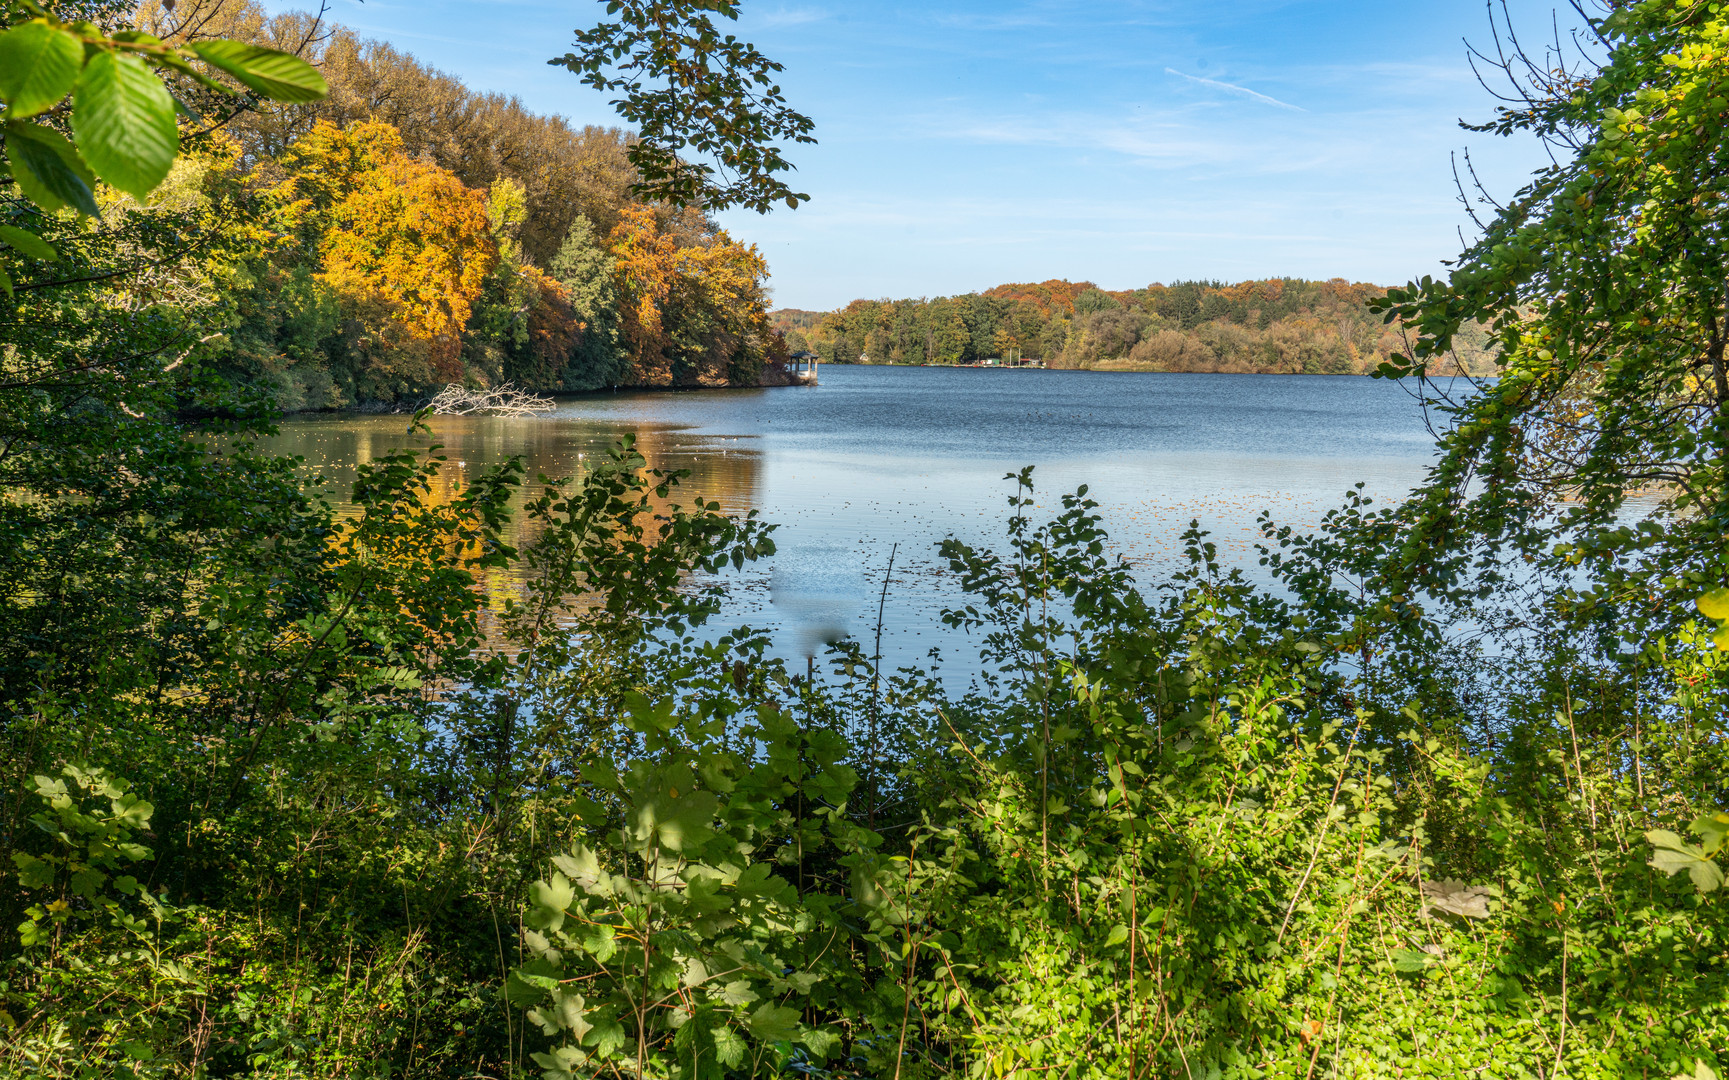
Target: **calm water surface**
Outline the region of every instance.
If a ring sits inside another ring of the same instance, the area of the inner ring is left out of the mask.
[[[967,641],[940,625],[937,613],[958,598],[953,579],[936,560],[935,543],[951,534],[973,543],[1002,545],[1009,472],[1033,464],[1040,505],[1055,508],[1061,494],[1085,482],[1101,507],[1116,548],[1134,563],[1143,582],[1162,578],[1181,558],[1178,537],[1192,518],[1211,530],[1224,558],[1254,568],[1255,519],[1264,510],[1292,526],[1311,526],[1359,480],[1377,499],[1396,499],[1420,479],[1435,450],[1420,408],[1400,385],[1362,378],[1152,374],[828,366],[819,386],[755,390],[604,394],[563,400],[556,412],[531,419],[444,417],[431,421],[454,482],[518,453],[526,456],[529,475],[570,476],[624,434],[633,433],[653,466],[691,470],[687,488],[735,513],[755,509],[779,527],[777,556],[740,576],[731,620],[774,627],[778,652],[801,657],[824,636],[846,631],[869,643],[890,548],[899,545],[885,616],[885,660],[919,663],[932,645],[957,658],[972,653]],[[271,445],[332,480],[332,495],[347,494],[355,465],[399,446],[425,443],[404,433],[405,417],[340,415],[291,418]]]

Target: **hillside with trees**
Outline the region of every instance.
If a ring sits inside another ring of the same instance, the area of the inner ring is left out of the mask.
[[[1406,347],[1405,338],[1367,305],[1386,290],[1369,284],[1284,278],[1237,283],[1191,281],[1120,291],[1102,290],[1092,283],[1051,280],[1034,284],[1008,284],[963,296],[900,300],[858,300],[813,320],[809,312],[771,313],[793,350],[810,349],[831,363],[968,364],[990,359],[1036,359],[1051,367],[1097,370],[1295,374],[1368,374]],[[1461,337],[1453,357],[1462,370],[1484,374],[1494,366],[1485,349],[1487,335],[1479,330]]]
[[[515,386],[542,393],[619,386],[757,385],[776,378],[781,345],[765,315],[767,265],[754,247],[734,241],[697,208],[644,201],[631,191],[639,177],[628,156],[632,139],[619,128],[584,127],[529,112],[515,98],[479,93],[390,46],[298,13],[269,16],[254,0],[183,0],[170,14],[154,3],[141,8],[140,25],[171,41],[216,36],[301,52],[330,84],[327,98],[243,109],[184,157],[150,202],[197,212],[209,237],[209,257],[177,272],[188,299],[215,333],[208,344],[221,370],[289,410],[414,401],[446,382]]]

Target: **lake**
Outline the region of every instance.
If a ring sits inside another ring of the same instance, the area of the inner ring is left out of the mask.
[[[1211,530],[1224,560],[1257,570],[1255,518],[1264,510],[1294,527],[1313,526],[1358,481],[1378,500],[1397,499],[1421,479],[1436,451],[1420,405],[1401,384],[1356,377],[1155,374],[830,365],[816,387],[599,394],[561,400],[556,411],[533,418],[437,417],[430,423],[449,460],[452,483],[518,453],[526,456],[528,475],[569,476],[627,432],[656,467],[690,470],[689,491],[738,514],[753,508],[779,526],[776,556],[736,577],[729,619],[773,628],[777,653],[796,660],[838,630],[870,643],[890,548],[899,544],[885,614],[884,655],[890,666],[921,661],[932,645],[958,660],[972,655],[966,640],[939,623],[938,613],[959,595],[934,549],[945,535],[1000,547],[1012,485],[1003,475],[1031,464],[1041,507],[1056,507],[1062,493],[1088,483],[1118,550],[1147,582],[1165,576],[1181,559],[1179,536],[1192,518]],[[332,480],[332,496],[348,493],[357,463],[426,439],[407,436],[401,415],[312,415],[289,418],[269,448],[305,457],[307,468]]]

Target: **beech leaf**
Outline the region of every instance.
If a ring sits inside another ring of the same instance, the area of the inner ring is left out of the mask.
[[[84,61],[84,46],[76,36],[38,19],[26,23],[0,35],[0,97],[6,101],[8,117],[16,119],[35,115],[54,107],[72,90]]]
[[[39,260],[50,261],[58,260],[59,254],[53,247],[34,233],[16,226],[0,225],[0,239],[27,257]]]
[[[100,215],[93,193],[95,178],[72,144],[56,131],[32,123],[8,123],[5,128],[7,153],[11,160],[13,175],[23,195],[41,208],[52,211],[71,207],[88,216]]]
[[[200,59],[230,75],[250,89],[267,98],[281,102],[294,103],[314,101],[328,96],[329,87],[322,75],[309,63],[288,53],[231,40],[195,42],[189,47]]]
[[[174,100],[158,76],[137,56],[103,49],[89,59],[76,85],[72,123],[78,148],[98,176],[112,186],[142,201],[167,175],[179,150]]]

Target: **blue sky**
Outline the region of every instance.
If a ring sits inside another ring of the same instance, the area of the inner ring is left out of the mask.
[[[1489,117],[1493,105],[1467,67],[1462,38],[1487,39],[1486,13],[1480,0],[1336,0],[937,2],[746,0],[737,32],[786,65],[783,86],[795,107],[815,118],[820,145],[797,149],[795,185],[814,199],[796,212],[728,212],[721,219],[736,237],[759,244],[770,262],[777,305],[823,309],[860,297],[946,295],[1008,282],[1064,277],[1121,289],[1186,278],[1333,277],[1392,284],[1441,269],[1468,223],[1452,185],[1451,154],[1467,147],[1492,190],[1509,194],[1542,158],[1536,145],[1462,132],[1456,121]],[[582,123],[613,123],[606,99],[543,60],[566,50],[573,28],[599,21],[601,4],[506,0],[332,0],[331,16],[463,78],[473,88],[519,94],[528,106]],[[1542,30],[1549,7],[1514,0],[1514,10]]]

